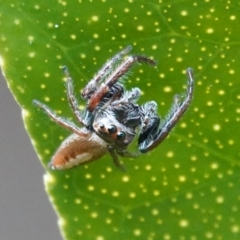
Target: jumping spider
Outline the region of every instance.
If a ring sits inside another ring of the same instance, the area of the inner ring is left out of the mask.
[[[168,115],[164,121],[160,124],[160,118],[157,113],[157,103],[153,101],[149,101],[142,105],[136,103],[140,96],[141,92],[139,88],[133,88],[129,91],[126,91],[120,81],[135,62],[144,63],[155,65],[155,61],[143,56],[134,55],[124,56],[131,51],[132,47],[128,46],[108,61],[89,82],[81,92],[81,96],[86,102],[86,107],[84,111],[80,111],[78,105],[78,101],[74,94],[73,85],[73,81],[68,72],[65,66],[64,71],[67,78],[66,89],[67,87],[67,97],[71,108],[77,120],[83,127],[79,127],[68,119],[57,116],[55,112],[46,105],[36,100],[33,101],[35,105],[39,107],[55,122],[65,128],[73,132],[60,146],[51,160],[50,168],[59,170],[71,168],[75,166],[91,162],[100,158],[108,152],[112,157],[114,163],[118,168],[123,168],[118,159],[118,155],[126,157],[136,157],[137,155],[127,151],[128,146],[134,139],[138,131],[138,148],[141,153],[145,153],[157,147],[168,135],[173,127],[177,123],[188,107],[192,98],[193,90],[193,78],[191,68],[187,69],[188,80],[186,93],[182,102],[180,96],[176,95]]]

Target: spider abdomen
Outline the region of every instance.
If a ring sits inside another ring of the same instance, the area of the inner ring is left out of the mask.
[[[50,165],[51,169],[58,170],[68,169],[73,167],[91,162],[100,158],[107,153],[107,146],[106,142],[99,137],[94,133],[87,130],[83,128],[81,133],[83,135],[71,134],[68,138],[64,140],[52,158]]]

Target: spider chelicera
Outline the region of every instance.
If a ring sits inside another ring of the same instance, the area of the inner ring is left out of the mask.
[[[66,86],[67,90],[67,97],[71,108],[77,120],[82,127],[78,126],[68,119],[58,116],[51,108],[35,99],[33,103],[40,108],[55,122],[74,133],[64,140],[52,158],[49,166],[53,169],[61,170],[70,168],[97,160],[108,152],[112,157],[114,163],[118,168],[125,169],[119,162],[118,155],[125,157],[135,157],[139,154],[131,153],[126,149],[138,133],[138,148],[140,153],[145,153],[157,147],[168,135],[173,127],[177,123],[188,107],[192,98],[193,90],[193,78],[191,68],[187,69],[188,80],[186,93],[183,99],[178,94],[174,98],[172,106],[166,118],[160,124],[160,118],[157,113],[157,103],[153,100],[140,105],[136,103],[141,93],[140,88],[133,88],[129,91],[125,90],[123,85],[119,82],[129,70],[132,65],[137,62],[153,65],[157,64],[152,60],[144,56],[134,55],[125,56],[131,51],[132,47],[128,46],[108,61],[88,83],[82,91],[81,96],[86,102],[86,106],[84,111],[80,111],[77,98],[75,97],[73,87],[73,81],[66,67],[64,67],[64,72],[67,78]]]

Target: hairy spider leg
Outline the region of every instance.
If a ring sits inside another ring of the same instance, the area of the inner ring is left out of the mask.
[[[108,146],[108,152],[109,152],[111,156],[115,166],[124,172],[126,171],[125,166],[120,163],[117,153],[116,153],[114,148],[112,148],[109,144]]]
[[[67,129],[81,136],[82,134],[81,128],[77,127],[73,122],[68,119],[57,116],[57,114],[50,108],[46,105],[37,100],[33,100],[33,104],[40,108],[56,123],[61,126],[62,126]]]
[[[130,152],[124,149],[125,150],[118,150],[117,152],[120,156],[128,158],[135,158],[139,156],[140,156],[141,153],[137,152]]]
[[[143,56],[136,56],[132,55],[134,56],[129,56],[121,62],[121,64],[117,66],[115,70],[106,78],[105,83],[102,83],[99,88],[95,91],[89,100],[87,107],[88,112],[93,112],[96,107],[101,101],[104,96],[119,79],[126,73],[135,62],[144,63],[142,62],[147,63],[151,65],[155,65],[156,63],[155,61]]]
[[[68,101],[70,105],[71,109],[72,109],[75,116],[79,123],[85,126],[84,122],[82,118],[82,113],[79,109],[78,105],[78,101],[74,93],[74,89],[73,82],[72,78],[71,78],[68,70],[67,67],[63,67],[64,73],[67,78],[66,86],[67,90],[67,95]]]
[[[139,144],[139,148],[140,152],[145,153],[155,148],[156,147],[167,137],[171,130],[179,120],[184,113],[187,109],[192,99],[193,93],[193,84],[194,82],[193,77],[193,73],[191,68],[188,68],[187,71],[188,80],[186,96],[183,102],[180,101],[180,96],[178,95],[175,96],[174,99],[169,116],[167,117],[162,126],[157,133],[158,134],[149,134],[148,138],[146,140]]]
[[[126,150],[120,150],[122,151],[118,150],[120,151],[117,150],[117,154],[114,148],[112,148],[109,144],[108,147],[108,152],[109,152],[111,156],[115,166],[121,170],[121,171],[126,172],[126,170],[125,166],[120,163],[118,156],[118,154],[123,157],[130,158],[135,158],[139,156],[141,154],[139,153],[132,153]]]
[[[94,77],[94,78],[89,81],[89,82],[84,88],[81,93],[82,98],[85,99],[89,99],[91,96],[96,90],[98,86],[98,82],[100,82],[109,72],[114,66],[114,64],[123,58],[123,56],[130,52],[132,50],[132,46],[129,45],[121,51],[115,55],[103,65],[103,66]]]

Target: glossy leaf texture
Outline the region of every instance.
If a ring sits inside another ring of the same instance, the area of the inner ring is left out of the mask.
[[[11,91],[22,108],[24,123],[42,164],[46,169],[45,186],[51,201],[59,217],[59,223],[63,237],[68,240],[84,239],[88,240],[155,239],[240,239],[240,152],[239,148],[240,142],[239,126],[240,118],[240,37],[239,33],[240,19],[240,4],[236,1],[209,0],[205,1],[175,0],[124,1],[104,0],[69,1],[59,0],[19,1],[13,0],[0,2],[0,53],[2,61],[2,68]],[[62,171],[50,171],[47,166],[52,155],[60,144],[70,133],[53,123],[47,116],[32,105],[32,100],[37,99],[47,104],[61,116],[74,118],[67,103],[62,66],[67,66],[73,78],[77,95],[87,82],[110,57],[127,45],[133,45],[133,53],[149,56],[158,61],[156,68],[144,65],[136,65],[126,80],[126,88],[139,87],[143,92],[140,103],[150,100],[157,101],[162,118],[167,114],[175,94],[184,93],[187,78],[185,72],[188,67],[194,68],[195,81],[194,98],[189,109],[170,135],[157,149],[134,160],[122,159],[128,172],[124,173],[115,168],[109,155],[93,163],[70,170]]]

